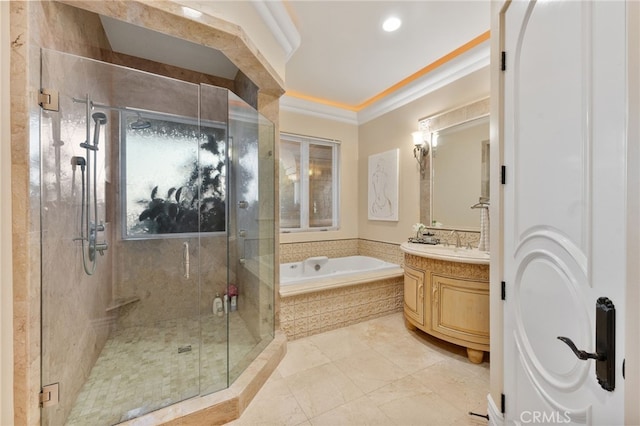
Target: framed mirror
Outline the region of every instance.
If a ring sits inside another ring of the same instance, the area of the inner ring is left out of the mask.
[[[471,231],[480,231],[480,210],[471,208],[481,202],[490,203],[489,186],[489,98],[450,111],[419,120],[419,129],[430,134],[431,147],[425,171],[421,178],[420,221],[430,227]]]

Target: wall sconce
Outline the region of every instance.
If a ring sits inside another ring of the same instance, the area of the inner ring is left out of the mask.
[[[414,157],[418,163],[420,167],[421,172],[424,172],[423,158],[427,156],[429,152],[429,146],[428,133],[421,131],[417,131],[412,133],[412,138],[414,146],[413,153]]]

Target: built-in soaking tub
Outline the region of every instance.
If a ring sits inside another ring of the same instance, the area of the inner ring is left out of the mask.
[[[403,268],[396,264],[365,256],[351,256],[340,258],[312,257],[300,262],[280,264],[280,320],[281,328],[290,340],[349,325],[402,310],[403,302]]]
[[[363,256],[351,256],[331,259],[325,256],[311,257],[300,262],[285,263],[280,265],[280,295],[288,295],[301,294],[320,290],[347,286],[376,280],[402,276],[403,270],[399,265],[371,257]]]

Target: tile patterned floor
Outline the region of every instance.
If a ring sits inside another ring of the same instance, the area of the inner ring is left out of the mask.
[[[107,342],[76,402],[67,421],[67,425],[108,425],[115,424],[199,394],[207,394],[227,387],[227,325],[224,317],[210,315],[203,318],[201,331],[196,317],[167,321],[151,326],[132,327],[114,332]],[[255,351],[261,344],[251,334],[238,313],[234,311],[229,318],[229,334],[231,341],[229,352],[230,368],[233,377],[249,362],[246,355]],[[178,348],[190,346],[192,350],[179,353]],[[110,395],[109,402],[105,403],[104,395]],[[200,365],[200,352],[202,352],[202,364]],[[202,347],[197,343],[202,339]]]
[[[229,424],[233,426],[266,425],[326,425],[330,426],[383,425],[487,425],[486,419],[469,416],[468,411],[487,414],[487,395],[489,391],[489,361],[476,365],[470,363],[463,348],[440,341],[420,332],[410,332],[405,328],[401,312],[358,324],[289,342],[285,358],[239,419]]]

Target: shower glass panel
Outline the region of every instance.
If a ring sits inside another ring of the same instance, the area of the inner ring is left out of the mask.
[[[230,382],[234,381],[247,366],[273,338],[274,334],[274,238],[275,228],[274,213],[275,209],[274,184],[274,125],[233,93],[229,93],[230,177],[231,186],[229,208],[233,212],[230,223],[228,264],[230,301],[229,348]],[[240,322],[232,321],[235,314],[245,319]],[[238,325],[245,325],[242,330]]]
[[[42,385],[58,384],[59,403],[42,407],[42,425],[117,424],[183,400],[227,388],[273,337],[274,222],[273,217],[273,125],[225,88],[193,84],[54,51],[42,50],[41,86],[59,92],[59,111],[41,110],[40,162],[33,165],[33,189],[41,193]],[[226,311],[214,312],[213,304],[226,295]]]
[[[145,131],[161,147],[167,133],[176,133],[173,138],[176,161],[197,159],[200,136],[198,113],[199,86],[65,54],[44,50],[42,54],[42,85],[59,92],[59,111],[43,111],[41,119],[42,315],[42,385],[59,383],[59,404],[43,409],[43,424],[114,424],[199,394],[199,364],[200,338],[199,299],[202,285],[199,267],[200,236],[198,231],[175,238],[127,240],[121,232],[122,208],[121,185],[137,184],[121,178],[119,156],[128,135]],[[150,111],[192,123],[190,133],[168,124],[161,128],[134,129],[123,119],[129,110]],[[150,154],[161,149],[149,147],[145,155],[137,155],[130,167],[152,171],[160,167]],[[144,192],[135,203],[143,204],[152,202],[151,188],[142,188]],[[102,252],[89,253],[93,240],[101,244]],[[100,128],[93,117],[103,113],[106,122]],[[90,216],[89,233],[82,233],[84,219]],[[185,258],[191,258],[189,275],[185,273]],[[198,164],[180,165],[189,171]]]

